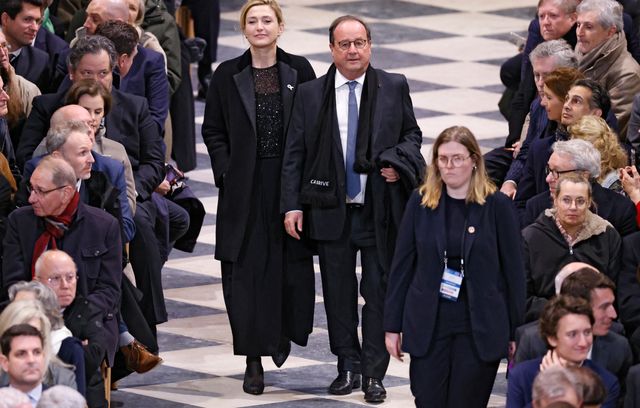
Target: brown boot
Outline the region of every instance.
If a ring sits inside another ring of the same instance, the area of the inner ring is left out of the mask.
[[[158,365],[163,361],[160,357],[153,354],[147,350],[145,346],[140,343],[135,339],[133,342],[120,348],[120,350],[123,354],[125,358],[126,367],[130,370],[141,374],[149,371]]]

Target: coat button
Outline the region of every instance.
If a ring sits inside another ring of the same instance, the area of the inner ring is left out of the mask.
[[[98,256],[100,253],[99,249],[98,251],[97,249],[94,253],[94,256]]]

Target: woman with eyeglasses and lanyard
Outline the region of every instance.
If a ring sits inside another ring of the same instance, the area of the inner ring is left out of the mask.
[[[620,267],[621,247],[621,239],[618,233],[608,221],[590,211],[592,200],[592,186],[583,171],[571,171],[559,172],[551,171],[555,181],[552,189],[553,199],[553,207],[544,211],[534,222],[523,230],[525,267],[527,282],[527,304],[526,321],[532,321],[538,318],[546,303],[555,293],[554,281],[557,273],[562,267],[571,262],[585,262],[608,276],[613,282],[617,282],[617,278]],[[573,140],[565,143],[589,143],[582,140]]]
[[[410,372],[411,388],[417,407],[486,407],[500,362],[513,349],[514,331],[523,321],[525,301],[525,279],[521,254],[521,241],[518,221],[512,201],[497,190],[486,174],[482,153],[472,133],[465,127],[456,126],[444,130],[435,142],[426,180],[409,200],[400,227],[386,293],[384,328],[387,349],[392,356],[402,361],[402,350],[411,355]]]
[[[277,47],[277,40],[285,28],[281,8],[275,0],[248,0],[240,11],[240,26],[250,48],[241,56],[222,63],[213,74],[207,96],[202,134],[210,156],[216,186],[219,190],[216,226],[216,245],[215,258],[221,261],[223,292],[233,336],[234,354],[247,356],[243,390],[250,394],[262,394],[264,387],[264,374],[260,356],[271,356],[278,367],[283,364],[290,350],[290,340],[305,346],[312,327],[314,294],[312,252],[303,244],[284,234],[283,217],[280,213],[280,183],[283,147],[295,94],[300,84],[316,77],[310,64],[305,58],[289,54]]]

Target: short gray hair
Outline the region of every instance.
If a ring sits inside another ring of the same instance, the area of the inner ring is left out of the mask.
[[[40,169],[49,173],[51,176],[53,184],[57,187],[70,186],[75,187],[77,180],[73,168],[64,159],[58,158],[49,155],[44,157],[43,157],[36,167],[36,170]]]
[[[31,404],[27,395],[21,392],[16,389],[8,387],[0,388],[0,408],[12,408],[19,405],[24,404]]]
[[[42,392],[42,394],[35,408],[86,408],[86,400],[79,392],[65,385],[56,385]]]
[[[597,21],[603,28],[607,29],[613,26],[616,27],[617,32],[623,32],[623,7],[617,2],[613,0],[584,0],[578,5],[577,10],[578,14],[589,12],[597,12]]]
[[[589,173],[589,178],[595,178],[599,177],[601,168],[601,156],[598,150],[590,143],[584,140],[576,139],[571,139],[573,140],[555,142],[552,146],[553,152],[568,157],[574,164],[577,170],[585,171]]]
[[[529,55],[529,58],[532,63],[535,60],[552,57],[554,58],[555,68],[563,67],[576,68],[578,67],[578,62],[574,51],[570,45],[563,39],[556,40],[550,40],[541,43],[532,50]]]
[[[56,126],[48,130],[45,141],[46,150],[50,154],[61,149],[68,139],[69,135],[74,132],[82,133],[87,135],[90,130],[89,126],[85,122],[77,121],[70,121],[60,126]]]
[[[553,366],[537,374],[532,387],[532,401],[538,401],[545,399],[553,399],[560,398],[566,395],[567,391],[571,389],[580,397],[582,397],[583,391],[579,381],[573,373],[563,367]]]
[[[51,324],[52,331],[58,329],[64,326],[64,322],[56,294],[53,290],[44,284],[38,281],[21,281],[14,284],[9,287],[9,298],[12,302],[18,293],[22,291],[33,293],[35,297],[42,305],[45,313]]]
[[[578,0],[539,0],[537,8],[541,7],[543,3],[550,3],[564,11],[566,14],[574,13],[578,4]]]

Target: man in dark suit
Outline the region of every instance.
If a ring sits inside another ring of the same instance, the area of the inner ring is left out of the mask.
[[[112,355],[118,345],[118,332],[112,333],[103,325],[103,312],[92,303],[81,295],[76,295],[77,283],[77,266],[71,257],[62,250],[47,250],[37,260],[35,266],[35,279],[47,286],[55,293],[64,318],[65,325],[78,340],[82,341],[84,355],[88,405],[92,407],[106,407],[106,402],[104,398],[104,382],[101,375],[100,366],[106,355],[108,349]]]
[[[169,86],[164,59],[161,54],[153,50],[145,48],[138,44],[139,37],[136,29],[125,21],[109,20],[99,25],[95,31],[96,35],[102,35],[113,42],[117,53],[117,64],[120,77],[119,91],[145,97],[149,105],[149,113],[158,126],[159,131],[163,131],[169,110]]]
[[[595,321],[592,328],[594,338],[591,356],[592,360],[618,377],[620,384],[624,384],[627,373],[633,361],[631,348],[626,338],[613,330],[612,326],[615,322],[617,315],[615,308],[615,291],[616,285],[605,275],[591,267],[581,266],[565,278],[561,285],[561,294],[582,298],[588,301],[592,308]],[[515,364],[543,356],[547,351],[547,347],[539,332],[538,321],[522,326],[519,342],[516,349]],[[573,263],[565,266],[563,270],[571,268]]]
[[[367,402],[382,402],[387,395],[382,383],[389,361],[382,324],[385,290],[384,282],[394,250],[395,234],[408,194],[417,184],[425,165],[420,153],[421,133],[415,119],[406,78],[370,67],[371,37],[369,27],[357,17],[344,16],[335,20],[330,27],[330,47],[334,63],[325,76],[301,85],[296,96],[283,159],[281,209],[286,214],[284,223],[287,233],[297,239],[303,230],[318,244],[331,351],[338,356],[338,375],[329,388],[331,394],[347,394],[360,385],[360,374],[364,375],[363,390]],[[357,251],[361,252],[362,278],[360,290],[366,302],[362,315],[363,339],[361,348],[357,333],[358,319],[357,305],[358,283],[355,272]]]
[[[9,327],[0,337],[0,346],[2,353],[0,357],[0,367],[8,374],[10,387],[14,388],[27,395],[29,401],[33,406],[37,404],[44,389],[42,381],[46,368],[44,348],[44,339],[42,333],[34,327],[28,324],[20,324]]]
[[[30,280],[34,275],[35,261],[46,248],[59,248],[68,253],[78,265],[78,291],[103,311],[105,321],[115,321],[114,317],[119,305],[122,270],[122,249],[120,228],[116,219],[102,210],[83,204],[76,189],[76,176],[71,166],[63,160],[49,156],[42,159],[31,176],[30,183],[30,206],[20,208],[12,212],[9,218],[4,243],[2,277],[0,285],[3,289],[2,298],[7,299],[6,289],[12,284],[21,280]]]
[[[600,155],[589,154],[596,149],[580,150],[581,145],[570,142],[557,142],[552,147],[553,152],[549,158],[547,165],[546,183],[549,187],[549,191],[543,191],[527,201],[525,212],[522,218],[522,228],[532,224],[545,209],[552,207],[557,175],[576,170],[582,172],[591,180],[593,204],[592,211],[609,221],[622,237],[638,230],[636,219],[636,209],[631,200],[612,190],[602,187],[596,180],[600,173]]]
[[[49,54],[32,46],[37,33],[42,16],[43,0],[3,0],[0,4],[0,24],[9,46],[10,62],[17,74],[22,76],[42,89],[47,89],[50,72],[49,63]]]

